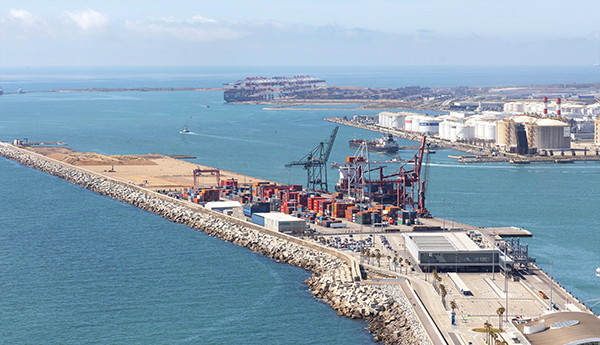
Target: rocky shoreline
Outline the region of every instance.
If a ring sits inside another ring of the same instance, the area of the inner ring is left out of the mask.
[[[0,155],[22,164],[61,178],[69,182],[159,215],[171,221],[181,223],[220,239],[245,247],[279,262],[286,263],[313,271],[312,276],[305,281],[315,296],[329,303],[341,316],[364,319],[369,322],[368,331],[374,334],[375,340],[388,344],[429,344],[428,339],[406,301],[403,292],[387,293],[380,287],[361,284],[356,276],[359,272],[353,259],[344,254],[316,244],[283,234],[272,232],[247,222],[237,220],[216,212],[210,211],[196,205],[167,197],[142,188],[119,181],[24,150],[5,143],[0,143]]]

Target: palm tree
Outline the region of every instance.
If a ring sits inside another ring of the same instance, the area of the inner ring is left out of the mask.
[[[496,312],[499,316],[499,320],[500,330],[502,327],[502,319],[501,317],[504,312],[505,312],[505,308],[503,307],[499,307],[496,311]]]
[[[393,259],[394,272],[395,270],[396,272],[398,258],[396,257],[398,256],[394,256]]]
[[[491,333],[491,329],[492,325],[488,322],[487,321],[484,323],[484,327],[486,335],[486,343],[489,344],[490,335]]]
[[[391,256],[388,255],[387,257],[388,263],[388,268],[390,268],[390,262]]]
[[[452,310],[453,313],[454,311],[457,307],[456,303],[453,299],[450,303],[450,306]]]

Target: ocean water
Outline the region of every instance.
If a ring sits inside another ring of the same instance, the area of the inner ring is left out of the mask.
[[[372,337],[363,330],[365,322],[341,318],[327,305],[313,298],[301,282],[311,274],[299,268],[276,263],[246,250],[89,191],[5,159],[0,159],[0,288],[2,293],[0,339],[10,344],[41,343],[208,343],[299,344],[372,343]],[[265,110],[259,105],[224,105],[221,92],[209,92],[41,93],[0,96],[0,140],[65,141],[75,150],[114,154],[190,154],[198,157],[194,162],[285,183],[306,183],[306,172],[299,168],[286,169],[284,164],[299,159],[329,137],[334,125],[322,120],[326,117],[378,113],[374,111],[303,111]],[[428,187],[428,207],[435,216],[479,226],[521,226],[535,233],[533,238],[524,240],[542,268],[548,272],[552,260],[555,279],[583,301],[600,297],[600,279],[593,273],[600,264],[600,163],[577,163],[570,165],[536,164],[521,167],[502,163],[470,165],[458,164],[446,157],[454,151],[440,151],[431,157]],[[21,87],[27,90],[96,87],[171,87],[186,86],[213,87],[252,75],[314,74],[328,80],[328,84],[376,86],[503,85],[582,82],[599,81],[599,75],[586,73],[586,67],[560,66],[534,69],[521,67],[487,68],[422,68],[416,71],[397,68],[384,73],[386,69],[300,68],[162,69],[96,69],[0,70],[0,84],[6,92]],[[341,126],[329,161],[341,161],[355,152],[347,146],[348,139],[378,137],[377,133]],[[338,172],[329,169],[329,186],[334,186]],[[187,135],[178,133],[185,125],[193,132]],[[406,159],[415,152],[400,152]],[[409,141],[400,141],[404,145],[415,145]]]

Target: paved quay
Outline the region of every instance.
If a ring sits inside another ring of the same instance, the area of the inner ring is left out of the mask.
[[[348,228],[336,229],[316,227],[319,236],[329,238],[355,239],[372,238],[373,244],[384,256],[379,260],[361,257],[360,253],[326,247],[311,241],[271,232],[265,241],[267,248],[259,247],[263,237],[253,232],[266,233],[254,224],[209,211],[197,205],[155,194],[149,190],[105,172],[107,166],[94,166],[99,172],[55,160],[27,150],[18,149],[2,142],[1,146],[24,157],[23,164],[30,162],[40,170],[62,177],[72,182],[151,211],[171,219],[200,227],[204,231],[258,251],[276,259],[320,272],[325,277],[314,281],[311,286],[317,297],[332,301],[332,306],[343,315],[350,317],[370,317],[391,306],[390,301],[378,293],[383,291],[394,299],[406,315],[408,305],[415,309],[413,318],[407,317],[410,328],[399,328],[404,321],[388,319],[378,319],[383,328],[387,322],[399,324],[394,336],[399,337],[414,332],[414,338],[433,343],[462,344],[483,344],[482,334],[472,331],[487,321],[493,323],[496,327],[515,317],[526,318],[542,314],[550,309],[549,299],[541,298],[539,290],[550,296],[550,278],[535,266],[518,281],[504,280],[504,276],[499,272],[458,273],[473,292],[473,296],[464,296],[445,274],[440,274],[442,284],[446,286],[448,294],[444,300],[434,287],[432,274],[420,271],[414,264],[408,265],[406,260],[413,260],[407,252],[403,234],[412,231],[412,227],[403,225],[384,228],[375,228],[349,223]],[[424,226],[450,229],[446,232],[471,230],[488,231],[487,236],[493,238],[503,233],[527,235],[528,231],[517,228],[481,228],[441,219],[423,219]],[[588,313],[587,308],[556,283],[552,282],[552,298],[559,309],[575,308]],[[333,258],[323,259],[317,264],[312,261],[312,254],[290,244],[297,243],[304,247],[342,259],[347,265],[342,265]],[[362,265],[371,279],[357,284],[352,283],[359,270],[354,263]],[[150,165],[159,172],[173,162],[167,159],[167,164],[161,168],[156,164],[138,165],[138,169],[144,172]],[[456,325],[451,324],[451,312],[448,301],[456,301]],[[503,318],[496,314],[497,309],[506,305],[506,295],[509,303]],[[390,258],[398,256],[404,260],[405,266],[396,265]],[[386,236],[391,246],[388,250],[383,244],[379,235]],[[295,261],[300,252],[305,260]],[[177,207],[167,206],[163,202],[174,203]],[[131,173],[123,165],[122,172]],[[369,287],[365,291],[359,287]],[[421,325],[422,332],[416,326]]]

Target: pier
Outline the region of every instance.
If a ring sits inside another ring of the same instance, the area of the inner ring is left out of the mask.
[[[373,250],[386,255],[379,258],[365,256],[361,253],[333,248],[310,237],[295,237],[272,231],[247,221],[209,210],[187,201],[174,199],[153,191],[158,185],[173,188],[190,185],[193,178],[191,171],[199,165],[158,154],[131,156],[100,157],[85,153],[78,153],[82,159],[73,162],[89,161],[82,167],[44,156],[49,150],[37,147],[20,148],[0,142],[1,155],[99,193],[133,205],[258,252],[275,260],[310,269],[315,273],[307,282],[316,297],[326,299],[340,315],[355,318],[364,318],[371,323],[370,329],[383,341],[393,344],[395,339],[408,337],[434,343],[459,344],[477,340],[470,330],[480,326],[487,320],[495,322],[499,319],[495,309],[508,303],[505,326],[512,330],[510,318],[529,318],[553,308],[549,299],[544,299],[540,291],[548,295],[554,292],[553,301],[559,309],[576,309],[586,313],[591,312],[565,289],[534,265],[527,271],[520,272],[517,279],[513,276],[508,277],[501,269],[475,273],[456,271],[473,292],[474,296],[465,296],[441,273],[440,278],[447,290],[447,297],[441,297],[438,284],[431,269],[423,269],[415,263],[404,240],[406,234],[430,232],[433,228],[442,229],[441,235],[479,231],[492,243],[508,237],[531,237],[531,232],[517,227],[481,228],[437,218],[422,220],[422,224],[410,226],[405,225],[376,229],[349,222],[346,229],[336,229],[314,226],[319,237],[335,242],[337,237],[343,240],[372,237]],[[457,302],[456,325],[451,325],[449,301]],[[222,172],[236,179],[261,180],[231,172]],[[114,172],[108,171],[107,161],[123,163],[114,167]],[[403,267],[390,259],[396,255],[403,259]],[[386,236],[391,249],[387,248],[380,236]],[[138,184],[143,180],[149,180],[144,188]],[[97,165],[88,164],[93,156]],[[399,324],[410,325],[410,329],[402,328]],[[499,263],[492,262],[490,267],[498,267]],[[366,280],[362,277],[361,270],[366,273]],[[70,155],[65,153],[63,158],[68,159]]]

